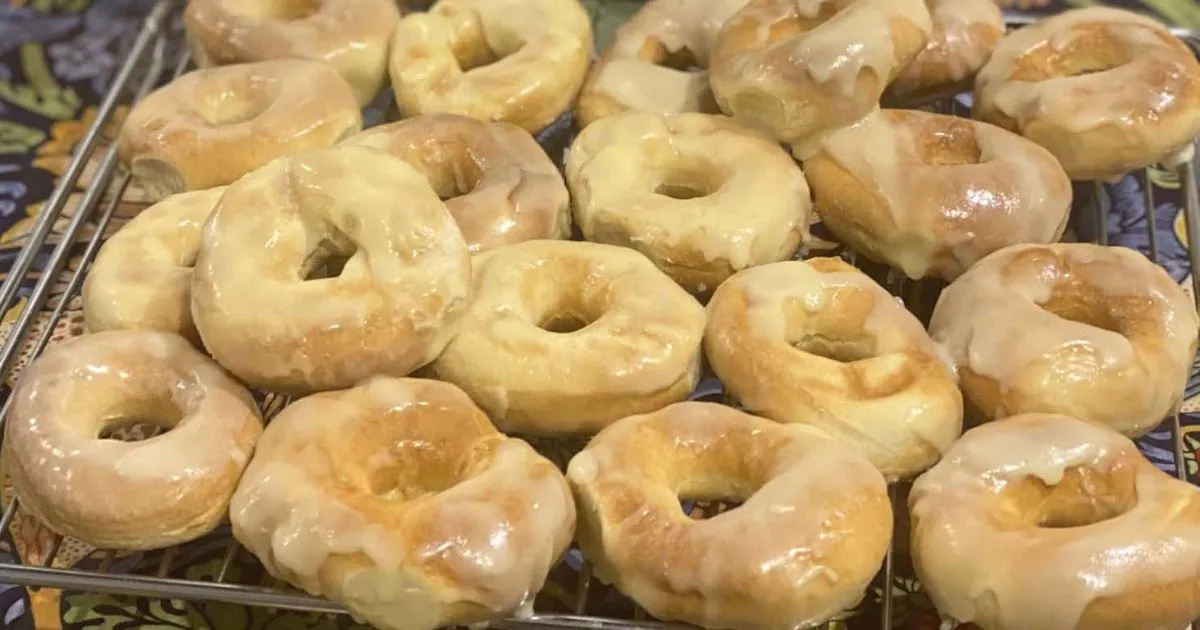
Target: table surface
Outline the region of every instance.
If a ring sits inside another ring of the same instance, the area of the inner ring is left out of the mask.
[[[153,0],[0,0],[0,274],[6,273],[76,145],[94,117],[98,101]],[[16,630],[46,629],[217,628],[224,630],[280,630],[357,627],[349,618],[252,609],[220,604],[122,599],[99,595],[43,589],[35,592],[0,584],[0,627]],[[1178,182],[1168,171],[1153,171],[1156,205],[1151,215],[1158,233],[1161,261],[1173,277],[1190,290],[1187,245],[1179,203]],[[1139,180],[1131,177],[1105,188],[1111,242],[1148,251],[1147,212]],[[8,530],[0,533],[0,562],[40,563],[49,550],[52,534],[28,515],[20,513]],[[1128,0],[1110,3],[1152,12],[1173,24],[1200,31],[1200,5],[1194,0]],[[1196,455],[1200,448],[1200,379],[1193,376],[1184,410],[1186,462],[1192,481],[1200,479]],[[210,578],[219,565],[222,544],[200,544],[174,563],[173,577]],[[923,597],[911,591],[916,585],[900,584],[900,628],[937,629],[937,617]],[[598,22],[598,39],[604,41],[637,4],[634,0],[605,1]],[[1144,452],[1167,471],[1173,470],[1169,432],[1155,432],[1140,440]],[[78,541],[67,541],[54,566],[95,565],[100,559]],[[56,339],[81,333],[83,323],[77,304],[72,304],[67,317],[59,324]],[[112,570],[133,570],[157,561],[150,553],[119,557]],[[0,319],[0,339],[8,333],[20,304]],[[135,196],[119,212],[125,219],[145,207]],[[1053,9],[1095,4],[1089,0],[1054,2]],[[849,621],[849,628],[878,627],[872,620]],[[234,566],[234,573],[255,571],[252,561]],[[55,227],[64,228],[69,210]]]

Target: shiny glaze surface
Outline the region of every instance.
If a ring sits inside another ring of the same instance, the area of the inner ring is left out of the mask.
[[[235,537],[262,561],[270,573],[312,593],[345,603],[355,615],[384,630],[431,630],[444,625],[477,622],[514,613],[533,598],[572,539],[575,519],[574,502],[561,472],[523,441],[500,434],[462,391],[451,385],[429,380],[377,378],[351,389],[314,395],[292,404],[270,422],[229,509]]]
[[[471,266],[466,244],[450,214],[421,174],[403,161],[374,148],[345,146],[301,153],[271,163],[229,187],[208,222],[193,278],[193,316],[206,346],[216,359],[246,382],[262,388],[294,394],[347,387],[374,375],[405,375],[436,357],[448,341],[468,298]],[[328,263],[345,261],[334,275],[321,272]]]
[[[5,425],[6,465],[22,506],[56,531],[100,548],[154,549],[192,540],[210,532],[225,516],[229,499],[262,429],[261,418],[250,394],[180,336],[154,331],[111,331],[81,336],[54,346],[27,368],[13,394]],[[162,426],[167,432],[149,439],[130,442],[101,438],[105,431],[133,421]]]

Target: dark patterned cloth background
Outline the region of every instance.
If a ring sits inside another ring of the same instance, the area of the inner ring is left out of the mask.
[[[86,129],[95,117],[95,108],[154,0],[0,0],[0,274],[7,271]],[[355,627],[350,618],[208,603],[136,599],[0,585],[0,627],[14,630],[51,629],[216,628],[220,630],[281,630]],[[1190,293],[1189,258],[1180,201],[1180,183],[1172,171],[1151,169],[1155,207],[1147,209],[1141,179],[1133,176],[1101,190],[1100,200],[1107,213],[1107,227],[1111,242],[1148,252],[1147,220],[1154,223],[1161,262]],[[43,563],[52,548],[53,534],[27,514],[20,513],[0,536],[0,562]],[[53,566],[153,574],[161,560],[159,552],[112,556],[99,553],[70,539],[58,551]],[[896,628],[934,630],[939,619],[909,575],[907,560],[900,552],[894,590]],[[228,531],[220,531],[171,558],[168,574],[178,578],[211,580],[219,569]],[[1193,0],[1126,0],[1119,4],[1153,12],[1173,24],[1200,31],[1200,6]],[[1196,455],[1200,448],[1200,379],[1192,378],[1183,416],[1187,474],[1199,480]],[[596,18],[600,46],[638,4],[633,0],[588,0]],[[576,558],[556,574],[538,602],[551,609],[564,609],[577,576],[571,574]],[[1165,471],[1174,472],[1170,431],[1164,428],[1140,440],[1145,453]],[[860,611],[834,628],[877,628],[882,585],[877,585]],[[242,554],[227,577],[233,581],[265,583],[261,568]],[[76,302],[56,326],[55,339],[81,333],[83,321]],[[126,196],[113,229],[146,206],[136,190]],[[0,320],[0,339],[6,336],[25,300]],[[600,601],[599,609],[620,614],[622,604]],[[64,227],[72,213],[71,204],[55,226],[55,234]],[[367,118],[378,120],[383,113],[376,108]],[[1086,0],[1076,0],[1069,5],[1093,4]],[[79,185],[87,185],[89,168]],[[1080,188],[1090,196],[1091,185]]]

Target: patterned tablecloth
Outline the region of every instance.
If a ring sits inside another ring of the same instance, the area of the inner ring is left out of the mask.
[[[7,272],[81,136],[95,117],[95,107],[153,0],[0,0],[0,273]],[[355,627],[349,618],[204,603],[134,599],[43,589],[35,591],[0,584],[0,627],[16,630],[47,629],[217,628],[221,630],[278,630]],[[1152,171],[1157,206],[1148,213],[1138,178],[1132,177],[1106,188],[1104,198],[1111,242],[1148,251],[1147,220],[1154,220],[1161,260],[1173,277],[1190,290],[1187,244],[1179,201],[1179,183],[1171,172]],[[20,513],[7,531],[0,532],[0,561],[40,564],[50,551],[53,534],[28,516]],[[138,553],[106,559],[76,542],[68,541],[58,553],[54,566],[89,566],[111,561],[110,571],[153,572],[160,559],[156,553]],[[219,535],[190,548],[170,563],[172,577],[211,580],[220,565],[224,542]],[[937,616],[911,582],[902,579],[895,583],[897,626],[914,630],[937,628]],[[1200,480],[1196,454],[1200,449],[1200,379],[1193,376],[1183,417],[1187,471],[1193,480]],[[1153,12],[1175,24],[1200,31],[1200,4],[1193,0],[1124,0],[1122,4]],[[603,42],[636,5],[636,0],[590,0],[598,16],[598,38]],[[1174,472],[1169,431],[1157,431],[1141,440],[1144,452],[1164,469]],[[73,304],[55,333],[58,338],[80,333],[83,322],[77,304]],[[232,567],[230,579],[263,579],[254,562],[244,558]],[[118,213],[125,219],[145,207],[134,190]],[[0,320],[0,340],[10,329],[23,301]],[[879,627],[869,613],[846,624],[854,629]],[[61,230],[70,216],[70,207],[54,228]],[[546,596],[553,600],[558,587],[552,584]],[[1071,0],[1070,5],[1094,4],[1091,0]]]

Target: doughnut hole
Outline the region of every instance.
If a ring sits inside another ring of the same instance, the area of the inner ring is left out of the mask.
[[[690,73],[703,72],[705,68],[698,55],[686,45],[682,46],[677,50],[672,50],[660,40],[654,37],[650,37],[646,40],[638,54],[638,58],[658,66],[681,72]]]
[[[439,198],[445,201],[470,194],[478,187],[483,178],[483,171],[478,161],[473,158],[473,153],[470,146],[451,142],[424,147],[419,164],[415,164],[427,179]]]
[[[1072,39],[1057,47],[1052,39],[1018,57],[1010,80],[1037,82],[1053,78],[1079,76],[1111,70],[1131,62],[1127,47],[1113,35],[1112,31],[1101,24],[1083,24],[1074,29]]]
[[[174,428],[183,418],[183,413],[175,403],[167,396],[158,396],[142,399],[125,400],[99,417],[93,435],[99,439],[133,442],[149,439]]]
[[[681,158],[667,166],[654,180],[653,190],[655,194],[678,200],[686,200],[706,197],[718,191],[726,181],[726,175],[717,164],[703,159]]]
[[[518,33],[505,30],[500,26],[494,26],[491,31],[485,32],[483,23],[476,11],[465,11],[456,6],[441,4],[433,8],[434,12],[444,17],[455,26],[456,32],[452,43],[451,52],[461,72],[465,73],[492,65],[518,52],[525,44],[523,37]]]
[[[307,281],[335,278],[340,276],[349,260],[358,252],[358,247],[348,235],[338,231],[333,231],[326,237],[320,240],[317,245],[308,255],[301,266],[300,277]]]
[[[553,283],[543,286],[553,288],[550,294],[543,293],[530,301],[529,306],[533,320],[538,328],[549,333],[560,334],[567,334],[583,330],[601,318],[608,309],[604,290],[594,285],[582,284],[569,284],[565,278],[546,279],[541,281]],[[560,276],[567,275],[554,270],[543,268],[533,275]],[[582,275],[577,277],[591,278],[595,276]],[[527,287],[531,281],[536,284],[537,280],[527,280]]]
[[[1105,471],[1086,467],[1076,467],[1066,470],[1062,479],[1057,483],[1051,485],[1036,477],[1026,477],[1008,486],[1001,494],[1001,499],[1018,514],[1024,514],[1028,520],[1024,525],[1050,529],[1082,527],[1114,518],[1133,509],[1137,502],[1136,482],[1137,468],[1119,460]]]

